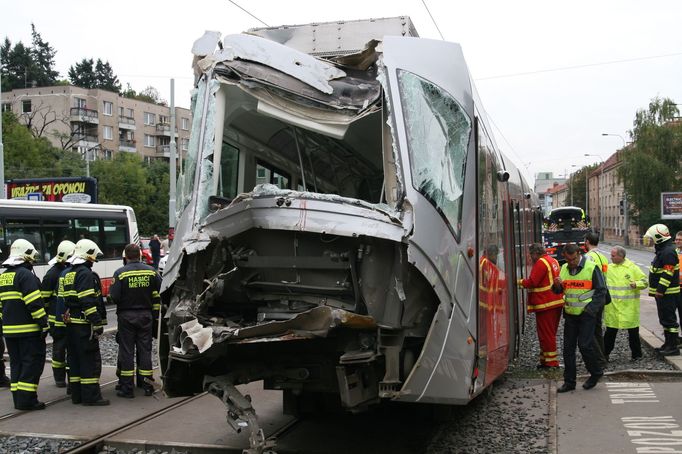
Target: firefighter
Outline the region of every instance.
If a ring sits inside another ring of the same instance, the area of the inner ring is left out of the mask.
[[[102,254],[98,246],[90,239],[81,239],[76,244],[71,262],[72,266],[63,276],[63,296],[67,309],[64,315],[67,331],[68,366],[70,370],[69,380],[72,403],[90,406],[100,406],[109,405],[109,400],[103,399],[99,383],[101,368],[101,357],[98,338],[103,334],[103,326],[106,322],[106,312],[102,313],[103,303],[101,293],[101,286],[98,276],[91,270],[93,263],[97,261],[97,256]]]
[[[654,350],[664,356],[678,356],[680,352],[678,342],[679,325],[677,321],[676,312],[680,292],[679,277],[679,260],[667,226],[660,224],[655,224],[646,231],[643,240],[646,246],[655,245],[655,255],[649,269],[649,295],[655,298],[659,320],[664,329],[665,340],[663,346]]]
[[[599,234],[590,231],[585,237],[584,241],[587,252],[585,256],[596,263],[601,270],[604,277],[605,282],[608,282],[608,258],[596,249],[599,243]],[[603,309],[601,309],[596,316],[595,331],[595,344],[601,367],[605,368],[608,362],[604,344],[603,329]],[[609,304],[611,299],[608,293],[608,284],[607,287],[607,296],[604,304]]]
[[[579,348],[590,376],[582,385],[584,389],[590,389],[596,386],[603,374],[595,348],[594,332],[597,313],[604,307],[606,288],[602,272],[594,262],[581,255],[579,246],[571,242],[564,247],[563,254],[566,261],[562,266],[560,273],[561,285],[564,292],[564,336],[563,351],[565,367],[564,374],[564,383],[556,391],[562,393],[576,389],[576,346]]]
[[[73,254],[75,246],[73,242],[66,240],[58,244],[57,255],[49,262],[52,266],[46,273],[42,282],[42,297],[45,302],[50,326],[50,334],[53,338],[52,359],[51,363],[56,387],[61,388],[66,387],[66,326],[63,321],[61,314],[57,317],[57,300],[59,292],[59,285],[60,277],[63,272],[69,265],[67,261]]]
[[[39,254],[31,243],[23,239],[17,239],[12,243],[8,259],[3,263],[7,268],[0,276],[0,302],[2,306],[3,329],[10,358],[11,389],[15,408],[21,410],[41,410],[45,408],[45,403],[38,401],[37,394],[39,379],[43,371],[46,354],[45,338],[48,331],[48,320],[40,290],[40,281],[33,272],[32,265]]]
[[[678,255],[678,259],[682,270],[682,231],[678,231],[675,236],[674,240],[676,247],[676,251]],[[682,326],[682,279],[680,280],[681,292],[680,297],[678,297],[677,311],[678,317],[678,325]],[[682,348],[682,337],[678,337],[678,346]]]
[[[0,299],[0,388],[9,388],[11,383],[9,377],[7,377],[5,369],[4,355],[5,351],[5,346],[4,339],[2,331],[2,325],[1,306],[2,302]],[[2,252],[0,249],[0,253]]]
[[[140,383],[140,376],[143,380],[142,387],[146,396],[152,396],[154,387],[144,379],[151,379],[153,374],[151,355],[152,346],[153,326],[157,322],[160,309],[160,298],[159,291],[161,283],[160,277],[154,268],[140,262],[141,255],[139,246],[135,244],[129,244],[125,248],[126,265],[117,270],[114,274],[114,278],[110,291],[111,297],[117,307],[119,340],[120,388],[117,392],[117,396],[127,398],[134,398],[133,383],[133,378],[135,374],[135,362],[134,358],[136,347],[138,358],[138,387]]]
[[[529,254],[533,263],[530,276],[526,279],[518,279],[518,285],[529,290],[527,309],[529,313],[535,313],[537,333],[542,352],[540,358],[540,362],[536,368],[540,369],[559,367],[558,355],[556,341],[556,335],[561,317],[562,309],[564,303],[562,292],[557,293],[553,289],[555,282],[559,283],[560,266],[556,260],[547,254],[545,249],[540,243],[534,243],[529,248]]]
[[[612,296],[612,302],[604,307],[604,319],[606,327],[606,332],[604,336],[605,352],[607,359],[614,347],[618,329],[628,329],[629,346],[631,351],[631,361],[636,361],[642,358],[641,340],[639,336],[640,302],[640,291],[647,287],[647,278],[638,265],[626,258],[626,250],[620,246],[614,246],[611,251],[612,263],[607,278],[607,283]]]

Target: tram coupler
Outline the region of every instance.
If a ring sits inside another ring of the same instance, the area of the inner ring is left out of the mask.
[[[254,409],[251,404],[251,400],[249,395],[242,395],[233,383],[233,378],[229,375],[218,376],[218,377],[204,376],[204,390],[217,397],[224,403],[227,408],[227,413],[226,418],[227,422],[237,433],[241,433],[242,430],[248,428],[250,432],[249,437],[249,449],[242,450],[243,454],[276,454],[274,450],[275,445],[275,441],[266,439],[263,430],[260,426]]]

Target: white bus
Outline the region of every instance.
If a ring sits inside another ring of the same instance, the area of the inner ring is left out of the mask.
[[[54,202],[45,202],[22,200],[7,200],[1,199],[0,207],[0,264],[8,256],[11,243],[17,239],[22,238],[31,242],[41,255],[33,269],[41,280],[49,267],[48,262],[55,255],[58,244],[65,239],[76,242],[80,239],[87,238],[93,240],[103,252],[103,256],[93,267],[102,280],[103,294],[107,294],[115,270],[122,266],[122,256],[124,247],[130,243],[139,243],[139,237],[136,218],[133,209],[129,206]]]

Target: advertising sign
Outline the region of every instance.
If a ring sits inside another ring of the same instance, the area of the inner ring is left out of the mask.
[[[8,199],[38,200],[47,201],[79,203],[97,203],[97,179],[90,177],[57,177],[53,178],[19,179],[12,179],[6,180],[6,194]]]
[[[682,192],[663,192],[661,195],[661,219],[668,219],[672,220],[677,219],[682,219]]]

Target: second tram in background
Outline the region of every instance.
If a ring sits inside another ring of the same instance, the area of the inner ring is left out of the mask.
[[[263,379],[266,388],[283,390],[285,412],[313,411],[328,404],[356,412],[382,400],[465,405],[502,374],[516,354],[526,306],[515,283],[529,268],[526,257],[527,244],[541,239],[542,218],[537,199],[515,165],[499,152],[458,44],[418,38],[408,17],[260,29],[222,39],[210,31],[194,45],[197,81],[189,155],[181,179],[178,206],[182,212],[164,274],[163,295],[166,307],[160,350],[165,391],[172,395],[186,395],[206,389],[220,397],[228,406],[228,422],[236,428],[251,427],[253,448],[259,450],[259,428],[248,399],[243,399],[234,385]]]

